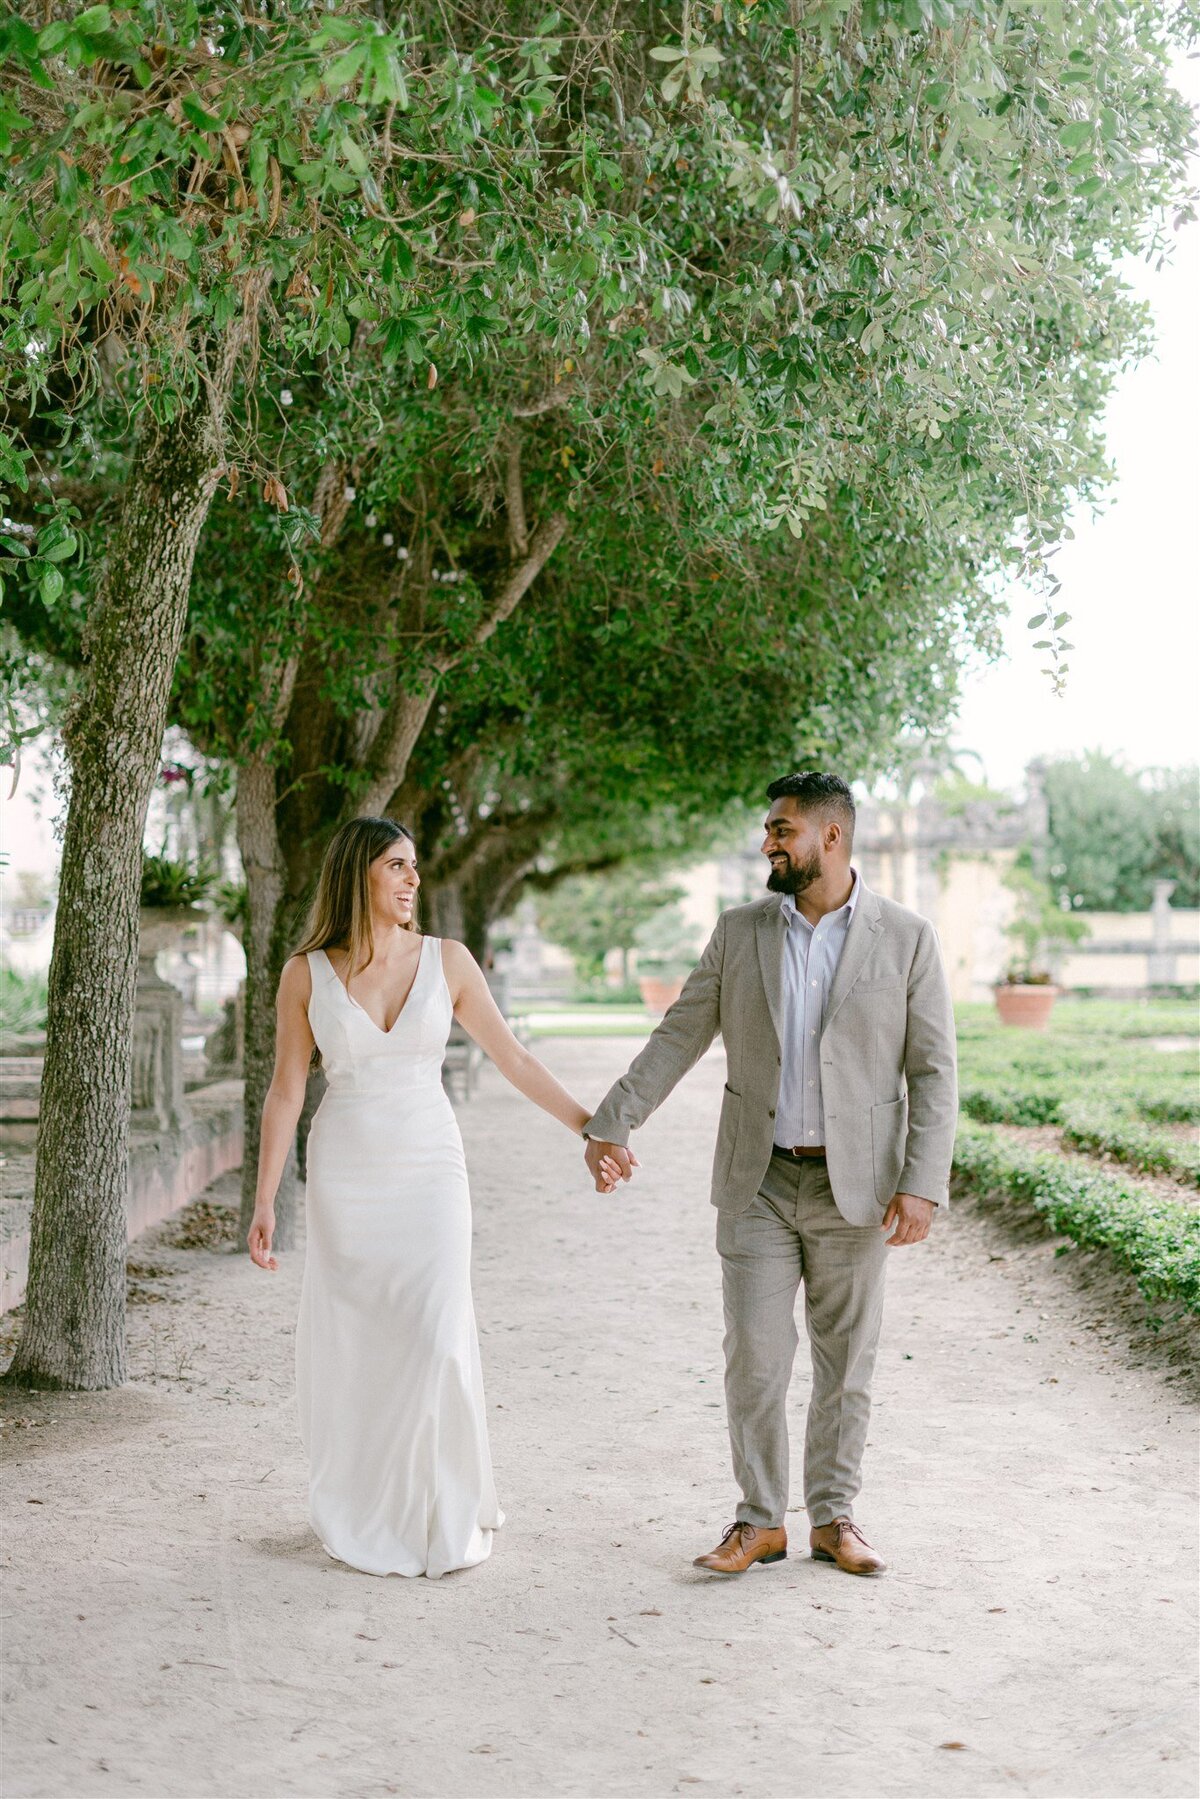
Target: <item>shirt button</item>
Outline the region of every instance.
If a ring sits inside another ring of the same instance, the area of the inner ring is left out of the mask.
[[[808,1082],[809,1088],[812,1088],[815,1084],[811,1078]]]
[[[816,1134],[815,1130],[811,1130],[807,1133],[810,1137],[814,1137]]]

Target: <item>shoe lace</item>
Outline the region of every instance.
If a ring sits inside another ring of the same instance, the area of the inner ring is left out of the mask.
[[[870,1547],[863,1533],[853,1521],[848,1519],[834,1520],[834,1527],[837,1532],[837,1540],[839,1548],[845,1534],[849,1533],[859,1540],[866,1547]]]
[[[743,1529],[752,1527],[747,1527],[743,1521],[735,1520],[723,1533],[720,1546],[724,1546],[736,1534],[740,1533]]]

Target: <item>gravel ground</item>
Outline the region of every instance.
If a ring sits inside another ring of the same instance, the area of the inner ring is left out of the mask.
[[[1117,1329],[1098,1329],[1046,1244],[1009,1244],[966,1209],[941,1222],[927,1246],[894,1255],[861,1520],[892,1566],[885,1578],[859,1582],[807,1559],[804,1511],[794,1506],[792,1558],[735,1582],[713,1582],[690,1567],[734,1513],[722,1403],[719,1273],[706,1182],[724,1060],[708,1055],[638,1138],[642,1174],[613,1201],[588,1191],[575,1143],[487,1070],[462,1118],[476,1208],[475,1282],[497,1481],[509,1520],[488,1563],[436,1583],[367,1577],[329,1561],[308,1528],[293,1408],[292,1343],[302,1252],[270,1278],[228,1247],[180,1247],[171,1224],[139,1238],[131,1257],[131,1384],[109,1395],[10,1394],[4,1492],[6,1799],[251,1799],[533,1799],[563,1795],[745,1795],[769,1799],[1026,1794],[1113,1799],[1195,1795],[1196,1432],[1184,1391],[1153,1367],[1130,1362]],[[637,1046],[627,1041],[555,1039],[541,1051],[586,1103],[594,1103]],[[193,1245],[220,1236],[220,1207],[201,1208]],[[792,1439],[799,1446],[808,1375],[800,1352]]]

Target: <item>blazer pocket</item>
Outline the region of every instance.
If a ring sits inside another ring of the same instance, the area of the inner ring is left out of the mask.
[[[720,1183],[726,1180],[732,1165],[737,1139],[741,1096],[726,1084],[723,1092],[716,1148],[716,1172]]]
[[[876,1201],[882,1206],[889,1204],[896,1191],[903,1164],[907,1127],[907,1097],[902,1095],[895,1100],[874,1105],[871,1109],[872,1158]]]
[[[890,976],[874,979],[861,979],[855,983],[852,991],[856,993],[879,993],[899,989],[905,984],[899,976]]]

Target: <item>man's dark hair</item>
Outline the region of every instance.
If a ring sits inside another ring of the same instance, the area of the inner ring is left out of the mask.
[[[856,814],[855,804],[849,787],[843,779],[835,774],[812,771],[788,775],[771,782],[767,789],[767,796],[772,802],[784,797],[793,798],[804,812],[818,812],[821,816],[834,818],[841,824],[846,835],[848,848],[853,842]]]

